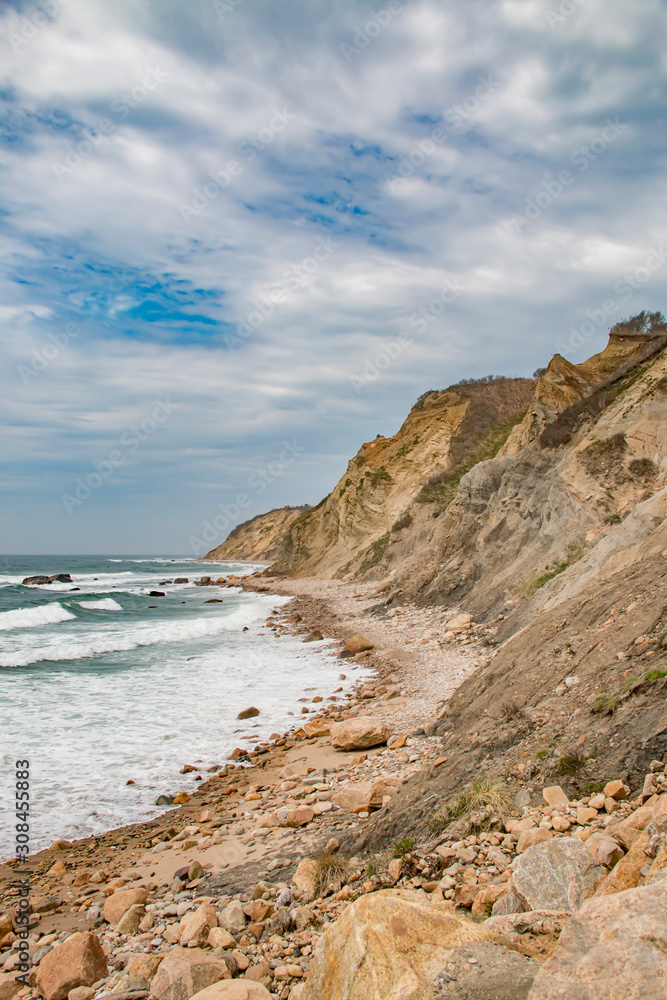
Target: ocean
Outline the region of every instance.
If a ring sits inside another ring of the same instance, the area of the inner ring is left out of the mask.
[[[364,670],[345,662],[346,681],[339,681],[340,665],[326,640],[305,644],[296,636],[278,637],[263,626],[271,610],[287,602],[287,598],[220,588],[196,588],[192,581],[206,575],[246,574],[260,567],[243,564],[203,564],[176,557],[0,556],[0,807],[5,818],[14,814],[14,761],[31,760],[31,853],[61,838],[72,840],[156,816],[166,808],[154,806],[157,796],[195,788],[194,775],[178,773],[185,763],[204,768],[223,763],[236,746],[249,747],[298,723],[302,699],[328,698],[338,686],[348,690]],[[73,582],[23,586],[26,575],[70,573]],[[0,826],[0,860],[13,852],[12,822]],[[260,715],[245,722],[236,721],[238,712],[252,705],[260,709]],[[188,577],[188,584],[167,583],[178,577]],[[205,604],[212,597],[222,598],[223,604]],[[150,597],[150,590],[163,591],[164,597]]]

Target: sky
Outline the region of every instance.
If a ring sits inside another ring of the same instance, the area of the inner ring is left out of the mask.
[[[486,374],[530,376],[558,351],[576,363],[603,348],[610,325],[643,309],[667,311],[666,87],[667,7],[662,0],[173,0],[0,0],[1,146],[0,330],[3,355],[3,553],[203,554],[239,522],[281,504],[316,504],[333,486],[363,441],[395,432],[422,392]]]

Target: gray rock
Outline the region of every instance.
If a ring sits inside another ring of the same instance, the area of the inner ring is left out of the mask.
[[[647,886],[593,898],[584,903],[579,911],[568,922],[552,955],[539,971],[528,1000],[617,1000],[622,997],[638,1000],[664,1000],[667,996],[667,880]]]
[[[498,944],[472,941],[469,945],[457,948],[452,953],[448,963],[448,975],[436,978],[434,985],[437,992],[441,983],[446,984],[441,995],[452,1000],[526,1000],[534,980],[540,968],[540,962]]]
[[[246,918],[239,900],[232,900],[218,915],[219,926],[225,929],[231,934],[235,934],[244,930],[246,925]]]
[[[604,866],[597,864],[580,839],[574,837],[549,840],[531,847],[515,859],[509,887],[522,902],[527,910],[543,909],[574,913],[594,891],[608,872]]]
[[[516,894],[510,890],[503,896],[496,900],[492,907],[492,916],[498,916],[508,915],[523,911],[525,908],[522,902]]]

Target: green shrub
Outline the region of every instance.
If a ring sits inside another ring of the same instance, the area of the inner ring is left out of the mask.
[[[654,668],[646,673],[644,677],[644,681],[649,682],[659,680],[667,676],[667,671],[658,668]]]
[[[392,856],[395,858],[403,858],[408,854],[409,854],[414,847],[415,842],[414,837],[406,836],[395,843],[392,849]]]
[[[619,701],[619,694],[611,694],[604,692],[599,695],[594,703],[592,710],[595,714],[611,715],[615,710]]]

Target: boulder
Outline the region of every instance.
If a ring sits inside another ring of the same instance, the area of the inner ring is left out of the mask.
[[[641,832],[646,828],[651,820],[653,812],[653,807],[641,807],[633,812],[625,819],[618,823],[610,824],[606,829],[607,834],[619,843],[626,851],[630,849],[634,843],[639,837]]]
[[[70,936],[67,940],[55,947],[43,957],[38,968],[36,979],[37,989],[44,1000],[64,1000],[70,991],[80,986],[90,986],[108,974],[107,960],[98,937],[92,932],[78,932]]]
[[[323,638],[321,631],[316,629],[310,632],[303,640],[304,643],[307,643],[315,641],[321,641]]]
[[[236,942],[232,935],[226,930],[216,925],[209,931],[208,942],[211,948],[232,949],[236,947]]]
[[[585,842],[587,850],[589,851],[597,863],[605,865],[608,869],[614,867],[620,859],[624,856],[624,852],[617,842],[604,832],[600,831],[595,831]]]
[[[343,652],[351,655],[355,655],[362,652],[374,649],[374,644],[363,636],[359,634],[355,634],[346,642],[343,648]]]
[[[125,890],[115,892],[109,896],[104,905],[104,917],[107,922],[115,926],[128,909],[137,904],[145,904],[148,897],[148,893],[146,889],[140,888],[135,889]]]
[[[224,960],[198,948],[189,948],[175,947],[164,958],[151,984],[151,994],[158,1000],[187,1000],[207,987],[222,980],[231,978],[231,974]]]
[[[305,858],[299,864],[292,878],[292,884],[308,897],[312,899],[316,895],[318,864],[316,860],[309,858]]]
[[[247,979],[215,983],[196,994],[197,1000],[271,1000],[271,994],[260,983]]]
[[[549,830],[539,828],[535,828],[521,832],[516,847],[516,853],[521,854],[530,847],[537,845],[553,838],[553,833]]]
[[[306,825],[312,821],[315,815],[313,809],[307,806],[300,806],[287,813],[285,821],[286,825],[292,828],[297,828]]]
[[[348,782],[332,796],[331,802],[339,808],[348,810],[356,813],[382,807],[383,802],[383,795],[392,794],[396,790],[385,785],[383,781],[380,780],[372,783],[362,782]]]
[[[125,973],[132,979],[142,978],[149,982],[155,975],[163,959],[164,955],[155,955],[138,953],[130,957],[125,968]]]
[[[133,935],[137,933],[141,922],[146,914],[145,905],[137,903],[128,908],[115,926],[119,934],[128,935]]]
[[[456,991],[453,996],[458,1000],[526,1000],[540,965],[536,960],[498,943],[484,942],[473,942],[454,950],[451,954],[447,969],[454,983]],[[453,995],[447,992],[435,994],[439,997]]]
[[[15,973],[0,973],[0,1000],[14,1000],[20,990],[24,989],[24,984],[16,980]]]
[[[448,620],[444,627],[446,631],[456,634],[463,632],[471,628],[473,623],[473,617],[471,614],[463,613],[455,616]]]
[[[641,877],[641,869],[650,862],[646,852],[650,839],[648,831],[643,831],[625,856],[618,861],[597,889],[596,895],[602,895],[613,894],[633,888],[637,885]]]
[[[509,888],[507,892],[502,896],[493,904],[491,912],[493,916],[503,916],[518,913],[526,910],[520,898]]]
[[[506,882],[496,885],[486,885],[481,889],[477,886],[478,890],[473,901],[471,910],[473,917],[486,917],[491,914],[493,905],[502,897],[507,894],[509,888]]]
[[[584,900],[593,894],[597,886],[606,874],[606,868],[597,864],[580,839],[574,837],[549,840],[529,848],[514,861],[510,887],[521,900],[527,910],[544,909],[563,912],[575,912]]]
[[[302,1000],[431,1000],[433,981],[457,946],[477,941],[493,940],[485,928],[455,914],[445,905],[431,902],[423,893],[392,889],[364,895],[349,906],[327,930],[316,947]]]
[[[569,806],[569,800],[566,794],[560,786],[550,786],[543,789],[543,801],[546,806],[554,807],[558,805]]]
[[[484,924],[485,928],[507,947],[543,960],[552,954],[563,928],[569,919],[571,914],[544,910],[519,912],[502,915],[492,915]]]
[[[575,1000],[617,1000],[622,997],[651,1000],[666,996],[667,966],[667,880],[644,887],[622,891],[612,898],[596,897],[585,902],[564,928],[554,952],[538,973],[528,1000],[553,1000],[560,997]]]
[[[50,584],[55,582],[68,583],[73,583],[70,573],[61,573],[50,576],[40,575],[23,578],[22,585],[41,585]]]
[[[187,584],[190,580],[186,577],[178,577],[174,579],[174,583],[177,584]]]
[[[238,713],[237,718],[239,720],[243,720],[255,717],[260,714],[260,710],[253,706],[252,706]]]
[[[603,790],[604,797],[614,799],[618,801],[628,797],[630,790],[628,786],[621,780],[613,780],[606,784]]]
[[[197,909],[184,915],[180,922],[179,929],[179,942],[181,946],[200,947],[208,943],[209,934],[212,929],[218,927],[218,918],[216,912],[210,903],[202,903]]]
[[[351,718],[331,725],[331,736],[333,746],[340,750],[349,751],[366,748],[386,743],[392,732],[391,728],[380,720],[369,716],[360,716],[355,718]]]
[[[245,929],[246,923],[246,918],[239,900],[232,900],[218,915],[218,925],[232,934],[239,933]]]
[[[316,719],[305,723],[303,728],[306,736],[310,738],[315,737],[322,737],[330,734],[330,724],[327,720],[321,719]]]

